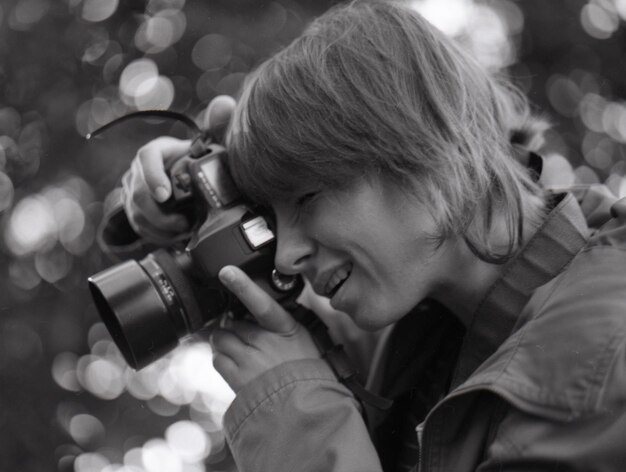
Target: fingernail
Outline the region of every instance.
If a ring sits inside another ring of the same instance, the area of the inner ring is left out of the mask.
[[[155,192],[155,196],[157,201],[162,202],[166,201],[169,197],[169,192],[166,187],[160,186],[156,188]]]
[[[227,266],[227,267],[222,268],[218,274],[221,281],[226,284],[230,284],[234,282],[236,278],[236,276],[235,272],[232,268]]]

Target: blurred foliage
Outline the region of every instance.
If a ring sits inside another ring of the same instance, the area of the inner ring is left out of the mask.
[[[95,244],[96,228],[102,216],[103,203],[140,145],[161,134],[186,135],[180,125],[155,121],[125,123],[87,142],[83,136],[114,118],[138,109],[172,109],[200,119],[207,102],[218,93],[236,94],[246,72],[297,35],[309,20],[335,2],[307,0],[4,0],[0,5],[0,280],[0,471],[181,471],[228,470],[229,464],[222,452],[223,438],[219,429],[220,416],[232,395],[210,367],[211,353],[205,344],[190,344],[138,374],[128,371],[98,318],[86,289],[86,277],[111,264]],[[437,25],[472,48],[486,66],[509,73],[553,123],[545,153],[556,169],[573,169],[576,182],[606,182],[614,192],[625,196],[626,76],[623,71],[625,0],[512,0],[472,2],[468,0],[418,0],[412,3]],[[565,172],[562,184],[573,183]]]

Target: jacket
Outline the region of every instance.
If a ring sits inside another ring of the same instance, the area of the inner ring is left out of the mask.
[[[506,269],[477,309],[462,342],[447,394],[431,409],[415,433],[420,449],[419,470],[423,472],[512,471],[621,471],[626,469],[626,214],[608,221],[600,230],[591,232],[573,195],[559,195],[541,227]],[[382,467],[358,401],[335,377],[324,361],[317,359],[285,363],[269,371],[242,388],[224,417],[227,439],[240,472],[261,471],[379,472]],[[372,369],[372,378],[381,377],[381,367]]]

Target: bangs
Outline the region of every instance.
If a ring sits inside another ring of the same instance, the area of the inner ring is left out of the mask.
[[[272,201],[283,201],[308,191],[343,188],[364,175],[370,175],[376,160],[365,158],[363,140],[357,144],[346,143],[347,132],[340,131],[340,139],[333,138],[342,127],[337,123],[346,119],[337,112],[335,117],[328,116],[329,100],[319,100],[313,105],[297,87],[313,82],[300,76],[303,72],[302,68],[294,67],[287,56],[284,61],[275,60],[264,63],[248,77],[233,117],[227,137],[227,143],[230,171],[237,186],[244,195],[256,203],[266,206]]]

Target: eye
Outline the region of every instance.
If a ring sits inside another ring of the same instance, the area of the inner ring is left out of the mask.
[[[295,217],[297,218],[301,215],[305,215],[309,212],[311,205],[310,205],[320,193],[319,191],[314,191],[316,192],[311,192],[304,194],[295,200]]]
[[[296,200],[296,206],[300,208],[304,206],[314,198],[319,192],[310,192],[303,195]]]

